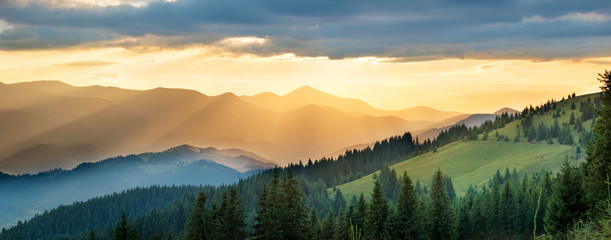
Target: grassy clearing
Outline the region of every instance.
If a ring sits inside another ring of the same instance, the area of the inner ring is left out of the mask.
[[[432,152],[401,162],[389,167],[401,175],[405,170],[411,178],[420,180],[421,184],[430,185],[433,174],[439,167],[445,175],[451,175],[457,195],[462,195],[468,188],[470,184],[480,185],[488,182],[489,177],[499,169],[503,172],[506,167],[511,169],[516,168],[519,173],[531,173],[539,171],[543,168],[554,170],[559,169],[566,156],[574,153],[574,147],[564,145],[540,143],[513,143],[490,141],[475,141],[471,142],[456,142],[443,147],[436,152]],[[338,186],[348,199],[363,192],[367,196],[372,192],[374,183],[373,174],[370,174],[354,181]]]

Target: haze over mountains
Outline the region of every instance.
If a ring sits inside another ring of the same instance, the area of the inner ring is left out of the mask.
[[[156,151],[183,144],[241,149],[253,152],[280,164],[324,156],[347,146],[370,142],[385,137],[410,131],[451,125],[469,116],[455,112],[445,112],[425,107],[411,108],[399,111],[387,111],[374,108],[361,100],[337,97],[306,86],[282,96],[271,93],[239,97],[231,93],[214,96],[208,96],[193,90],[159,88],[141,91],[99,86],[76,87],[57,81],[39,81],[13,84],[0,84],[0,133],[4,136],[0,140],[0,171],[12,173],[31,173],[56,168],[71,168],[82,162],[93,161],[109,157],[137,152]]]
[[[408,121],[422,121],[424,126],[433,122],[441,121],[454,116],[460,115],[462,113],[447,111],[440,111],[429,107],[419,106],[396,111],[383,110],[375,108],[363,101],[358,99],[348,98],[343,98],[332,95],[326,93],[308,86],[304,86],[282,96],[270,92],[266,92],[252,96],[241,96],[240,98],[251,103],[268,108],[277,112],[286,112],[296,108],[310,104],[314,104],[320,106],[327,106],[349,113],[353,113],[359,115],[384,116],[396,116]]]
[[[147,153],[110,158],[94,163],[83,163],[71,170],[57,170],[31,175],[11,176],[0,173],[0,228],[15,224],[18,219],[30,218],[35,214],[62,204],[70,204],[76,201],[83,201],[93,197],[122,191],[131,188],[158,185],[210,185],[231,184],[254,173],[258,170],[276,166],[255,154],[234,149],[220,150],[213,148],[199,148],[187,145],[181,145],[161,152]]]

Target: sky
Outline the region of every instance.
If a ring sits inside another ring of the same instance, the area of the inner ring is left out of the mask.
[[[99,85],[136,89],[166,87],[194,89],[210,96],[232,91],[239,95],[251,95],[268,91],[282,95],[305,84],[335,95],[362,99],[376,107],[384,109],[399,109],[423,105],[439,109],[474,113],[493,111],[506,106],[520,109],[527,104],[537,104],[552,98],[558,99],[570,93],[584,94],[598,91],[597,74],[611,67],[611,6],[608,0],[502,0],[383,0],[379,1],[345,0],[279,1],[275,0],[51,0],[0,0],[0,81],[6,83],[40,80],[58,80],[78,86]]]

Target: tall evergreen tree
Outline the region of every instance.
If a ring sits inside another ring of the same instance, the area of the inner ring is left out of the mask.
[[[231,240],[246,239],[246,234],[245,227],[246,227],[244,210],[241,205],[241,200],[234,185],[229,190],[229,197],[225,191],[223,199],[220,210],[219,239]]]
[[[346,202],[340,189],[338,188],[337,188],[334,195],[333,204],[334,211],[339,211],[340,208],[346,209]]]
[[[423,232],[423,228],[421,220],[424,216],[420,213],[418,198],[416,191],[409,176],[404,171],[402,179],[402,186],[397,200],[396,221],[399,227],[398,238],[401,239],[418,239]]]
[[[123,212],[120,219],[115,228],[113,240],[128,240],[130,227],[127,218],[125,211],[123,211]]]
[[[322,226],[322,230],[320,239],[325,240],[332,240],[334,236],[335,228],[335,222],[333,210],[330,208],[327,215],[323,221]]]
[[[501,216],[501,202],[500,185],[499,180],[497,177],[493,182],[492,187],[490,190],[491,195],[489,200],[489,204],[487,205],[488,211],[488,216],[490,221],[489,225],[490,225],[491,230],[498,230],[502,229]]]
[[[385,229],[385,224],[387,219],[388,213],[388,204],[383,192],[382,191],[379,180],[375,180],[374,189],[372,194],[372,198],[368,208],[365,227],[365,237],[368,239],[382,239]]]
[[[435,175],[431,192],[431,224],[431,234],[433,239],[438,239],[442,240],[455,239],[455,220],[453,212],[450,205],[450,201],[445,189],[444,178],[439,168]]]
[[[322,230],[320,224],[319,218],[317,212],[315,208],[312,208],[308,219],[308,238],[311,239],[320,239],[321,233],[322,235]]]
[[[211,234],[212,230],[210,224],[211,224],[210,213],[205,207],[206,199],[206,195],[202,190],[198,196],[195,205],[193,209],[186,227],[185,238],[187,240],[204,240],[212,238]]]
[[[602,105],[596,112],[599,117],[594,126],[594,135],[586,150],[586,163],[585,168],[587,196],[590,209],[595,209],[595,205],[599,202],[607,198],[608,181],[611,176],[611,71],[605,70],[604,74],[600,74],[598,79],[602,84],[601,89],[603,94],[600,98]]]
[[[307,239],[307,209],[302,200],[304,196],[299,186],[299,182],[295,178],[291,169],[290,168],[285,177],[283,178],[280,195],[280,214],[274,217],[281,219],[280,226],[279,224],[282,233],[281,238],[294,240],[303,239]]]
[[[582,217],[586,209],[586,205],[583,198],[582,188],[582,177],[578,169],[570,165],[567,157],[554,182],[552,190],[552,194],[547,204],[546,213],[544,219],[546,232],[555,236],[560,236],[570,229],[575,222]]]
[[[473,224],[472,219],[470,212],[473,203],[472,198],[473,200],[473,194],[468,194],[463,200],[458,207],[457,214],[457,235],[459,239],[465,239],[470,237],[472,233]],[[468,198],[470,200],[464,200]]]
[[[504,227],[504,229],[510,232],[517,233],[518,231],[517,226],[518,222],[517,215],[518,210],[517,207],[517,201],[512,183],[512,181],[505,181],[505,183],[502,190],[501,203],[499,207],[501,208],[501,222]]]
[[[362,193],[361,193],[357,204],[356,209],[354,216],[352,220],[353,225],[354,225],[360,229],[364,229],[365,223],[365,219],[367,215],[367,204],[364,198],[364,194]]]
[[[451,203],[453,203],[456,197],[456,195],[451,177],[447,176],[445,176],[444,179],[446,190],[446,192],[449,198]]]
[[[344,209],[340,209],[338,219],[336,223],[334,235],[333,239],[336,240],[345,240],[349,238],[350,232],[350,221],[343,210]]]
[[[255,215],[255,220],[253,238],[256,239],[263,239],[267,240],[272,239],[282,239],[282,230],[280,225],[281,221],[279,217],[280,211],[279,188],[280,183],[279,180],[279,172],[277,168],[273,170],[273,177],[268,188],[264,187],[258,202],[258,208],[256,217]]]

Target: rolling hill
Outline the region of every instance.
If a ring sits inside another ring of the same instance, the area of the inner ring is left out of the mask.
[[[535,114],[532,118],[532,126],[538,126],[542,123],[549,127],[553,125],[556,119],[561,125],[566,124],[575,142],[571,145],[559,144],[559,138],[551,138],[552,145],[545,140],[535,141],[528,141],[523,132],[516,138],[517,133],[523,123],[521,120],[516,120],[496,130],[491,131],[487,139],[483,140],[485,134],[480,134],[477,141],[458,141],[442,147],[435,152],[430,152],[395,164],[389,167],[401,175],[405,171],[414,181],[418,180],[423,184],[428,186],[435,171],[439,169],[452,178],[456,192],[460,195],[465,193],[469,185],[480,185],[487,183],[490,175],[498,169],[514,168],[521,174],[530,174],[544,169],[553,171],[559,169],[566,157],[574,161],[583,161],[583,154],[577,156],[576,151],[578,147],[583,151],[584,145],[578,141],[581,136],[570,122],[571,114],[578,116],[582,115],[579,107],[582,102],[594,105],[592,101],[599,94],[590,94],[557,102],[555,109],[551,109],[543,113]],[[373,175],[381,173],[378,171],[353,181],[337,187],[348,197],[359,195],[364,192],[367,198],[372,191],[374,180]],[[590,131],[592,120],[581,121],[583,127],[582,134]],[[502,137],[496,137],[498,133]]]

